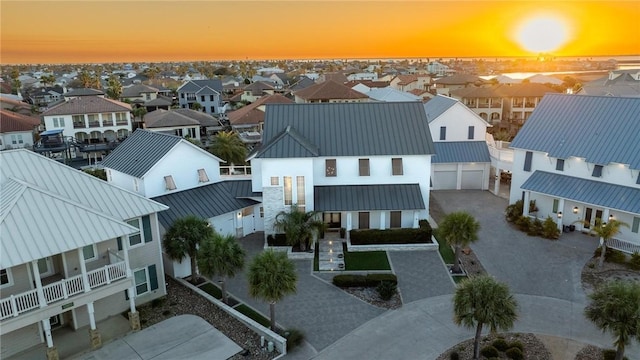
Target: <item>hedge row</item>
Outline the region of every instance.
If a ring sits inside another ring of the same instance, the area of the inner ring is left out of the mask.
[[[388,282],[397,285],[397,279],[396,274],[386,273],[384,274],[351,275],[348,274],[344,275],[337,275],[333,277],[333,284],[337,286],[342,288],[349,287],[374,287],[378,286],[382,282]]]
[[[431,227],[415,229],[409,228],[376,230],[378,229],[354,230],[350,231],[351,245],[364,245],[387,244],[405,244],[428,243],[432,243],[431,235],[432,235]]]

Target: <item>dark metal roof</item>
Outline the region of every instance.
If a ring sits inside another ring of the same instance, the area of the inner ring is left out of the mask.
[[[168,210],[158,213],[159,220],[163,227],[167,228],[171,226],[176,219],[190,215],[194,215],[206,219],[242,209],[260,203],[253,200],[235,197],[232,191],[233,186],[224,181],[152,198],[156,201],[169,207]]]
[[[314,211],[361,211],[390,210],[406,210],[425,209],[421,191],[418,184],[385,184],[381,185],[352,185],[330,186],[314,186]]]
[[[635,188],[597,181],[540,171],[535,171],[525,182],[521,187],[523,189],[580,202],[619,210],[636,214],[640,214],[640,188]]]
[[[317,156],[360,156],[383,155],[427,155],[435,152],[425,112],[420,102],[380,102],[378,103],[318,103],[296,104],[266,104],[264,135],[265,145],[257,156],[265,158],[278,158],[310,156],[299,148],[301,147],[312,153],[311,149],[317,149]],[[283,137],[291,137],[284,142]]]
[[[246,180],[229,180],[225,181],[225,183],[229,189],[230,193],[234,196],[238,198],[261,197],[263,193],[259,192],[252,192],[252,181],[249,179]]]
[[[443,95],[439,95],[427,101],[423,106],[428,120],[430,123],[441,115],[447,110],[453,106],[458,102],[457,100]]]
[[[457,141],[455,142],[434,142],[436,153],[434,157],[432,157],[432,163],[471,163],[476,162],[478,163],[491,162],[490,156],[487,144],[485,141]]]
[[[109,168],[132,176],[137,178],[141,178],[170,150],[183,139],[177,136],[164,134],[141,129],[137,129],[110,154],[104,160],[102,164],[105,168]]]
[[[640,98],[603,97],[578,95],[546,94],[509,146],[513,148],[545,152],[551,157],[565,159],[572,157],[584,158],[587,162],[602,165],[606,165],[610,163],[629,164],[631,169],[640,169]]]

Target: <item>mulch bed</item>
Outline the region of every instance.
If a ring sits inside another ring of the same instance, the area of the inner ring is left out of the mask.
[[[543,343],[534,334],[528,333],[499,333],[501,334],[490,335],[483,337],[480,342],[480,349],[491,344],[495,340],[500,336],[509,343],[519,341],[523,346],[523,354],[525,360],[548,360],[552,358],[550,353]],[[473,357],[473,338],[456,345],[439,356],[436,360],[447,360],[451,359],[451,353],[456,352],[459,356],[459,360],[471,360]],[[504,352],[500,352],[498,359],[508,359]],[[487,359],[481,355],[480,359]]]

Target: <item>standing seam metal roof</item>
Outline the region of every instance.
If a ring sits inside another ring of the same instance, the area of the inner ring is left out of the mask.
[[[551,157],[565,159],[572,157],[584,158],[587,162],[602,165],[612,163],[629,164],[631,169],[640,169],[640,98],[605,97],[577,95],[546,94],[509,146],[513,148],[544,152]]]
[[[388,211],[425,209],[425,206],[420,189],[419,184],[385,184],[381,185],[352,185],[330,186],[314,186],[314,211],[369,211],[384,210]]]
[[[491,162],[491,160],[487,144],[485,141],[460,141],[456,142],[435,142],[436,155],[432,159],[432,163],[482,163]]]
[[[535,171],[525,182],[521,187],[522,189],[581,202],[619,210],[635,214],[640,214],[640,188],[635,188],[558,174],[540,171]]]
[[[437,118],[450,108],[454,106],[458,101],[452,98],[443,95],[439,95],[427,101],[423,106],[429,123]]]
[[[311,145],[318,148],[318,156],[362,156],[385,155],[429,155],[435,152],[425,112],[420,102],[381,102],[379,103],[323,103],[301,104],[266,104],[265,127],[263,137],[266,141],[263,150],[268,148],[268,152],[262,151],[258,153],[257,157],[274,158],[296,157],[301,154],[290,147],[288,142],[276,143],[288,126],[307,141],[307,147]]]

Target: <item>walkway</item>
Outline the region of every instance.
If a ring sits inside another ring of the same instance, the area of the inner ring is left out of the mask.
[[[323,239],[318,240],[319,254],[318,252],[319,260],[318,267],[320,271],[339,271],[344,270],[345,265],[344,261],[343,244],[338,232],[326,232]]]
[[[409,303],[426,298],[448,294],[452,294],[455,290],[455,286],[448,273],[446,267],[437,251],[389,251],[387,253],[391,263],[392,268],[398,279],[398,285],[404,306]]]

